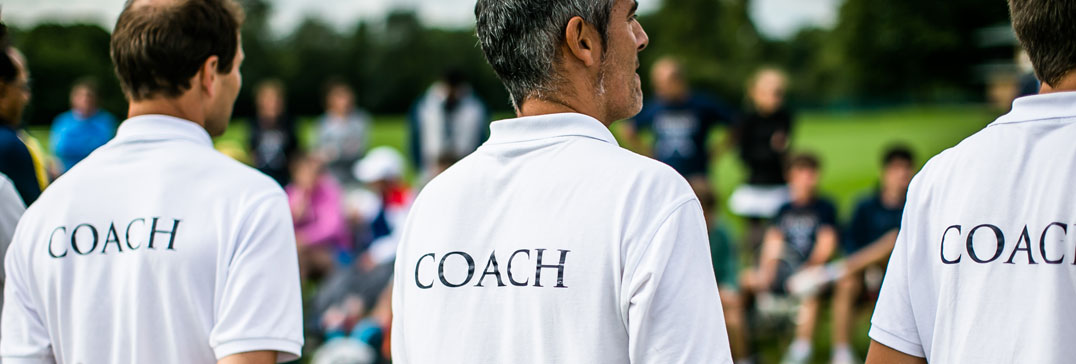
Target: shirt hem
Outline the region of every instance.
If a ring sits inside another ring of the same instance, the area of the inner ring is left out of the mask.
[[[923,358],[927,357],[921,345],[905,339],[876,325],[873,325],[869,331],[868,336],[875,341],[879,343],[908,355]]]
[[[290,340],[269,338],[260,338],[256,339],[241,339],[228,341],[214,346],[213,349],[218,360],[222,359],[228,356],[247,352],[260,351],[274,351],[278,352],[277,359],[277,363],[293,361],[299,359],[301,355],[301,343]]]

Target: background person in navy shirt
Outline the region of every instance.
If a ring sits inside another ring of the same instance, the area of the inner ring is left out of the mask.
[[[70,101],[72,109],[56,117],[52,125],[50,139],[52,152],[59,158],[61,171],[66,171],[83,159],[96,149],[105,144],[115,135],[117,124],[115,117],[109,112],[99,109],[97,99],[97,91],[96,82],[91,79],[83,79],[73,85],[70,96]]]
[[[21,119],[22,113],[30,98],[29,81],[29,74],[24,57],[14,48],[9,46],[6,35],[8,30],[5,25],[0,24],[0,172],[8,176],[12,181],[24,203],[28,206],[34,202],[41,193],[41,188],[36,178],[33,160],[27,147],[18,137],[15,129]]]
[[[744,287],[755,295],[776,294],[786,294],[790,276],[798,272],[825,264],[837,247],[836,210],[832,202],[818,195],[816,189],[819,180],[820,162],[813,154],[801,153],[790,158],[787,174],[791,201],[782,206],[766,232],[757,268],[743,274]],[[806,363],[810,357],[811,341],[818,313],[819,299],[816,294],[804,295],[799,309],[795,337],[782,363]]]
[[[717,101],[690,90],[681,66],[675,59],[663,58],[653,65],[651,76],[656,98],[646,104],[640,114],[635,117],[631,123],[625,123],[624,133],[633,149],[667,164],[693,183],[706,179],[711,161],[711,156],[717,148],[710,148],[707,142],[711,131],[719,124],[729,124],[734,117],[732,111],[726,106]],[[652,148],[644,145],[636,132],[643,130],[652,130],[654,140]]]
[[[884,271],[880,266],[885,264],[893,249],[901,222],[908,187],[914,174],[914,158],[911,150],[903,146],[892,146],[885,152],[882,162],[883,166],[879,188],[873,193],[861,199],[858,203],[844,239],[844,253],[847,258],[842,262],[831,263],[830,271],[844,272],[836,285],[833,301],[834,320],[833,325],[834,363],[847,363],[858,362],[850,346],[851,323],[856,303],[864,289],[874,293],[879,289]]]

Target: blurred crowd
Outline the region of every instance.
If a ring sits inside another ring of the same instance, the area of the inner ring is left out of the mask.
[[[832,363],[862,362],[852,346],[851,329],[857,310],[871,308],[900,224],[906,191],[917,164],[910,149],[896,144],[881,155],[877,189],[861,198],[850,214],[839,214],[835,204],[817,191],[824,164],[816,155],[795,148],[796,115],[784,102],[788,79],[780,69],[759,69],[746,86],[747,101],[740,108],[691,87],[683,65],[671,57],[657,61],[651,70],[652,93],[640,115],[615,125],[625,147],[673,166],[694,187],[708,219],[712,259],[737,363],[762,362],[754,347],[762,334],[787,338],[783,363],[805,363],[812,357],[812,338],[822,305],[832,305]],[[388,341],[391,322],[391,283],[398,231],[420,186],[475,150],[488,138],[489,112],[460,72],[449,70],[417,98],[408,117],[407,151],[371,145],[372,117],[357,106],[353,85],[329,79],[323,91],[325,112],[315,121],[314,142],[304,146],[297,119],[285,109],[289,90],[281,81],[265,80],[254,85],[255,116],[250,121],[246,148],[225,151],[275,179],[287,193],[293,218],[305,300],[307,333],[314,363],[345,362],[388,363]],[[18,139],[0,139],[0,172],[12,181],[26,205],[31,205],[49,181],[60,177],[115,134],[117,118],[97,106],[95,81],[87,79],[73,84],[70,94],[71,110],[55,117],[46,147],[16,127],[21,109],[7,104],[27,101],[31,93],[28,85],[16,96],[0,95],[0,130]],[[731,193],[727,207],[743,226],[734,227],[721,216],[712,168],[723,153],[735,153],[747,169],[746,179]]]

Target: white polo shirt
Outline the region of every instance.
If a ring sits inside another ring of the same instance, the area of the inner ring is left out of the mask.
[[[2,173],[0,173],[0,258],[4,257],[13,237],[16,226],[20,218],[25,211],[25,206],[22,200],[10,179]],[[0,289],[2,289],[5,279],[2,270],[3,263],[0,261]],[[4,301],[0,296],[0,306]]]
[[[298,357],[303,340],[300,293],[294,234],[286,196],[273,180],[215,151],[207,131],[190,121],[159,115],[134,117],[122,123],[114,139],[90,155],[51,185],[23,216],[6,259],[7,284],[5,290],[0,351],[4,364],[49,362],[70,363],[211,363],[231,354],[263,350],[278,351],[281,362]]]
[[[399,245],[394,286],[393,355],[395,363],[731,363],[721,305],[709,257],[709,244],[700,205],[686,181],[670,167],[620,148],[605,125],[582,114],[556,114],[494,122],[488,142],[427,185],[413,205]]]
[[[1012,111],[956,146],[931,159],[911,184],[902,224],[872,321],[870,338],[893,349],[937,363],[1071,363],[1076,356],[1076,345],[1070,344],[1076,333],[1076,225],[1076,93],[1055,93],[1016,99]]]

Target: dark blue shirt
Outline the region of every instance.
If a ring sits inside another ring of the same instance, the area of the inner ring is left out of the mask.
[[[36,177],[33,160],[29,151],[25,145],[18,137],[15,130],[8,126],[0,126],[0,172],[6,175],[13,183],[24,203],[28,206],[34,202],[41,193],[40,186]]]
[[[814,248],[819,230],[824,226],[836,227],[836,210],[834,206],[827,198],[816,198],[807,204],[802,206],[789,202],[780,208],[774,220],[774,224],[780,231],[784,237],[786,246],[782,258],[794,266],[798,266],[806,261],[810,256]]]
[[[876,192],[861,199],[858,203],[844,239],[844,251],[846,255],[852,254],[876,241],[888,232],[899,229],[901,222],[903,210],[903,204],[895,208],[886,207],[882,202],[880,192]]]
[[[717,125],[730,123],[733,118],[731,110],[717,101],[694,93],[684,102],[667,102],[663,100],[657,100],[647,104],[639,115],[633,119],[637,130],[652,130],[654,137],[654,158],[671,166],[683,176],[706,175],[711,158],[706,143],[711,130]]]

